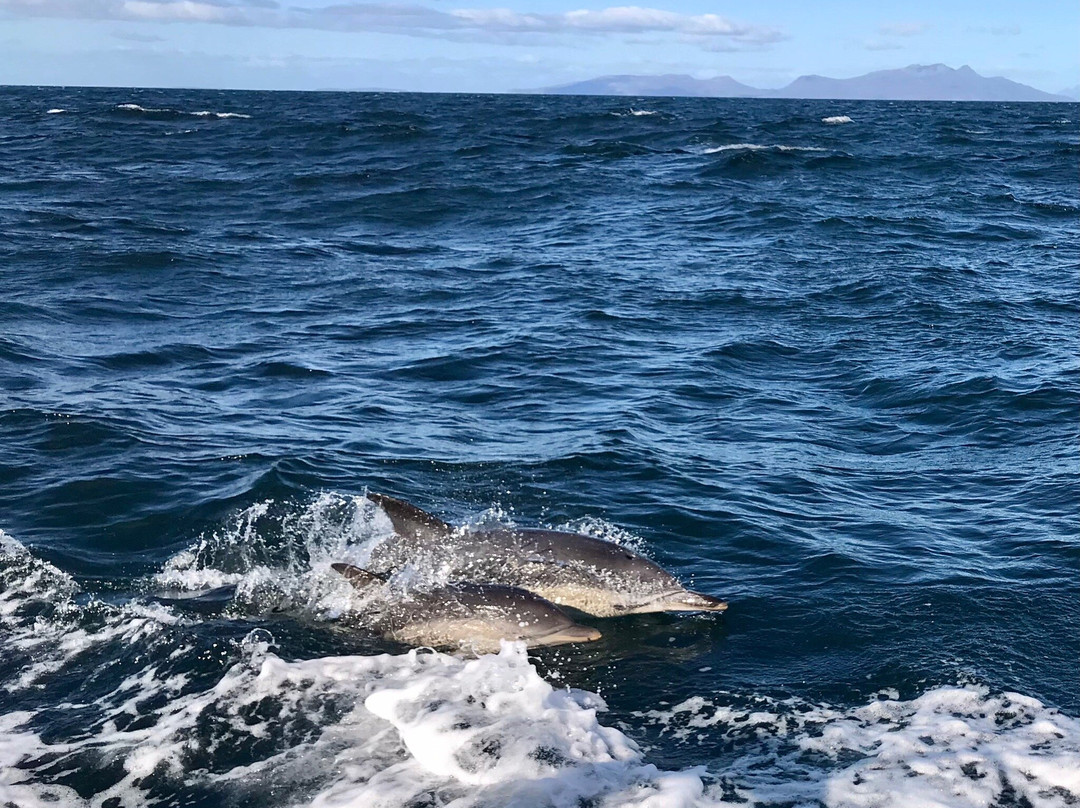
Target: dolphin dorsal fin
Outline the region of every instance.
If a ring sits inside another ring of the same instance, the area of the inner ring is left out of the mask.
[[[389,518],[396,533],[405,538],[431,539],[442,538],[453,532],[453,527],[434,516],[404,501],[382,494],[367,492],[366,497],[383,509]]]
[[[352,565],[341,563],[332,563],[331,568],[343,576],[355,587],[359,589],[376,584],[386,583],[387,577]]]

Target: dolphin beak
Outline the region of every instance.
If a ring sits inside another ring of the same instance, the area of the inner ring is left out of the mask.
[[[661,602],[667,611],[697,611],[724,612],[728,607],[727,602],[712,596],[687,590],[683,590],[665,598]]]
[[[537,642],[546,645],[588,642],[599,640],[602,636],[601,632],[594,628],[578,624],[574,624],[537,639]]]

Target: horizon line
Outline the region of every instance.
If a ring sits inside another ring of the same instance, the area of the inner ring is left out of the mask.
[[[185,90],[209,92],[302,93],[338,93],[371,94],[490,96],[506,96],[600,98],[637,98],[760,101],[803,101],[881,103],[1001,104],[1080,103],[1079,99],[1056,93],[1045,93],[1055,98],[1032,100],[1001,100],[909,98],[864,98],[782,97],[762,96],[614,94],[551,92],[551,88],[532,90],[495,90],[473,91],[445,90],[414,90],[383,88],[318,88],[296,89],[171,85],[72,84],[0,83],[0,91],[11,89],[51,89],[74,90],[84,89],[107,90]],[[750,87],[765,92],[774,91]]]

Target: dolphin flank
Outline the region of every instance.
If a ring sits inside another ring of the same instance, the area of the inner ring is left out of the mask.
[[[369,616],[373,627],[386,638],[414,646],[459,647],[482,653],[498,651],[502,640],[521,640],[531,647],[593,641],[601,637],[599,630],[576,623],[552,603],[530,592],[515,587],[484,584],[455,584],[411,593],[409,598],[391,602],[374,610]],[[330,565],[363,594],[377,594],[387,580],[383,576],[343,563]]]
[[[556,604],[600,617],[666,611],[725,611],[727,603],[715,597],[687,590],[679,581],[656,564],[617,544],[581,534],[549,530],[497,528],[492,530],[458,529],[406,502],[383,494],[367,493],[367,498],[378,505],[388,516],[397,535],[374,549],[368,565],[377,572],[390,573],[410,564],[426,562],[447,570],[454,579],[521,587]]]

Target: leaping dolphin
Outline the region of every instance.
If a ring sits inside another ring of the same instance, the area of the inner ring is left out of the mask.
[[[557,604],[599,617],[669,611],[724,611],[728,603],[714,597],[691,591],[657,565],[617,544],[580,534],[549,530],[497,528],[492,530],[458,529],[408,503],[383,494],[367,493],[367,498],[378,505],[388,516],[397,535],[376,547],[367,566],[376,571],[390,573],[410,563],[427,562],[447,572],[452,579],[509,585],[525,589]]]
[[[532,647],[593,641],[601,637],[599,630],[576,623],[552,603],[530,592],[515,587],[484,584],[455,584],[424,591],[412,592],[407,599],[394,601],[376,609],[370,617],[373,627],[386,638],[414,646],[463,647],[478,653],[498,652],[501,640],[520,640]],[[331,567],[341,574],[360,592],[373,595],[385,582],[385,577],[348,564],[336,563]]]

